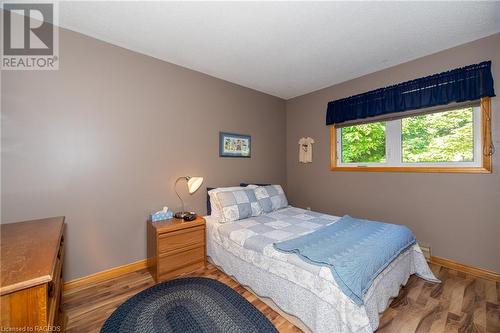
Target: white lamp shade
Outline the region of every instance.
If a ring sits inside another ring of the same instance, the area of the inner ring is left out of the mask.
[[[197,191],[202,184],[203,182],[203,177],[190,177],[187,182],[187,185],[189,194],[192,194]]]

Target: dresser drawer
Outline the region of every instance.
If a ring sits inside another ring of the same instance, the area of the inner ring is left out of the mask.
[[[205,262],[205,250],[204,246],[198,246],[184,251],[166,255],[160,256],[158,263],[158,274],[161,279],[169,278],[175,276],[193,271],[204,266]]]
[[[52,281],[48,283],[48,321],[49,325],[55,325],[60,307],[63,280],[62,277],[62,266],[64,259],[64,238],[62,237],[61,239],[55,267],[53,275]]]
[[[185,247],[190,247],[193,245],[204,245],[205,234],[205,230],[204,226],[199,226],[171,232],[165,233],[159,235],[159,240],[158,249],[160,254],[168,253],[169,252],[178,250]]]

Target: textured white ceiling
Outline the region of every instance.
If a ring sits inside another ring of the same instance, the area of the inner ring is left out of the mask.
[[[132,50],[286,99],[307,93],[495,33],[500,31],[500,2],[264,2],[203,2],[62,2],[59,9],[61,26]]]

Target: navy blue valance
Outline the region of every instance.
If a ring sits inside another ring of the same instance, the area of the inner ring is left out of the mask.
[[[400,112],[437,106],[457,102],[474,101],[487,96],[491,97],[495,96],[494,89],[494,83],[491,71],[491,61],[484,62],[413,80],[334,101],[328,103],[326,119],[326,125],[338,124],[348,121],[373,117]]]

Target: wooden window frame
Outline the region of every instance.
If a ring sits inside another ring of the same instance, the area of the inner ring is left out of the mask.
[[[492,156],[483,154],[485,147],[489,147],[492,139],[490,134],[491,122],[491,102],[490,97],[485,97],[480,100],[481,118],[481,150],[483,153],[481,166],[477,167],[436,166],[436,167],[423,166],[421,167],[412,165],[407,167],[397,166],[338,166],[337,163],[337,129],[334,125],[330,125],[330,167],[331,171],[360,172],[405,172],[428,173],[470,173],[483,174],[492,172]]]

